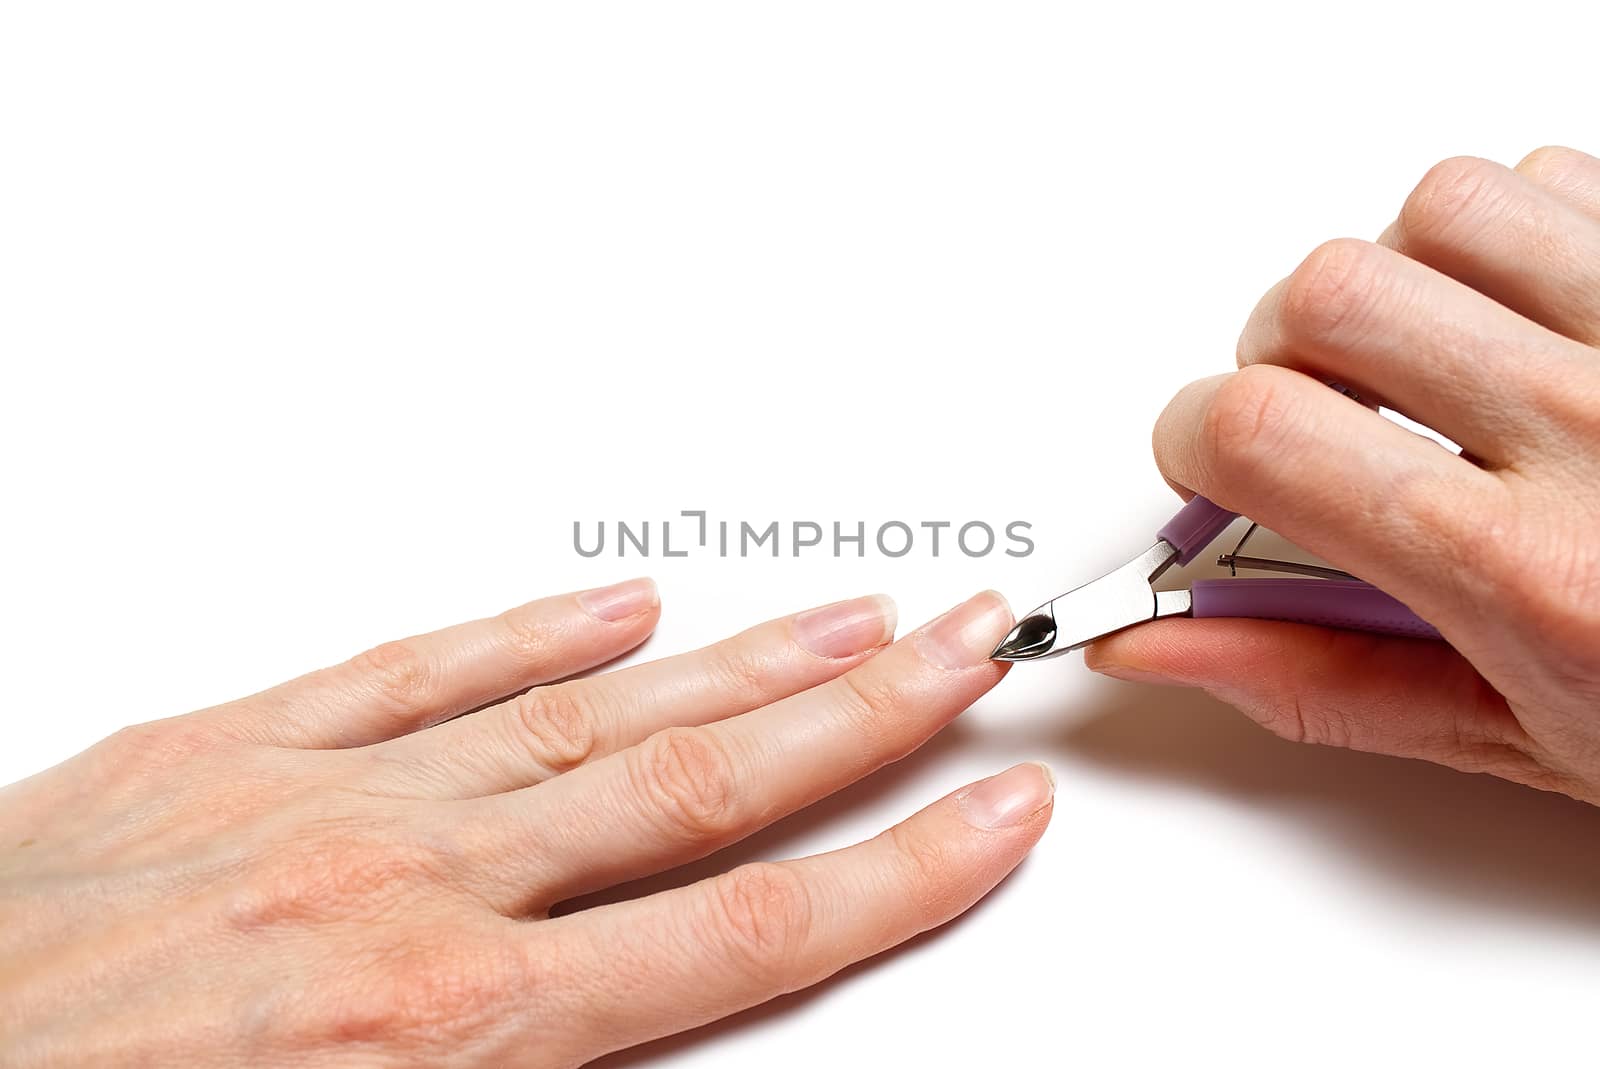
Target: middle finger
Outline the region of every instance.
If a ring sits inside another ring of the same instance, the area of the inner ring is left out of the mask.
[[[396,791],[447,797],[474,797],[527,787],[634,744],[663,728],[717,721],[810,688],[850,669],[893,639],[896,615],[893,600],[878,594],[828,605],[764,623],[702,649],[596,676],[536,688],[477,713],[370,748],[369,753],[381,766],[380,781]]]
[[[510,913],[525,912],[687,862],[737,840],[911,752],[1001,679],[1006,668],[988,657],[1013,620],[1001,596],[987,592],[974,597],[843,676],[817,688],[726,721],[659,732],[640,745],[526,790],[456,803],[459,835],[476,889]]]

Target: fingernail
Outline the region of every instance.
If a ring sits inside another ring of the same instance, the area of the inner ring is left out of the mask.
[[[957,807],[965,821],[973,827],[989,830],[1018,825],[1050,803],[1055,789],[1055,779],[1048,767],[1038,762],[1026,762],[975,784],[957,798]]]
[[[1012,619],[1009,607],[1002,595],[992,590],[983,592],[937,618],[917,633],[916,639],[923,656],[933,664],[948,669],[967,668],[988,662],[995,647],[1011,627]]]
[[[1100,662],[1092,663],[1086,658],[1086,666],[1097,673],[1124,681],[1163,686],[1179,686],[1192,685],[1153,671],[1110,662]]]
[[[578,602],[583,609],[602,621],[615,622],[651,609],[658,603],[658,593],[654,581],[649,578],[637,578],[610,586],[582,592],[578,596]]]
[[[850,656],[871,649],[892,639],[897,617],[896,607],[893,600],[883,595],[873,595],[811,609],[797,615],[792,622],[793,635],[799,645],[817,656],[830,659]]]

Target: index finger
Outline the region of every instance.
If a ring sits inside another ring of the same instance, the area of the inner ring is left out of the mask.
[[[1166,477],[1260,523],[1332,563],[1384,589],[1449,636],[1486,612],[1482,578],[1474,567],[1490,534],[1486,517],[1500,514],[1508,489],[1496,476],[1299,372],[1274,365],[1253,365],[1231,374],[1198,381],[1181,390],[1159,418],[1153,439],[1157,462]]]
[[[1047,768],[1029,762],[956,792],[873,839],[841,850],[791,861],[747,865],[709,880],[635,900],[589,910],[532,928],[530,943],[541,951],[554,939],[587,996],[575,1011],[610,1050],[685,1029],[806,986],[954,918],[998,884],[1041,837],[1051,815],[1054,782]]]

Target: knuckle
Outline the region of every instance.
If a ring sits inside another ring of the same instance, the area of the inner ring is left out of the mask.
[[[359,654],[351,662],[354,669],[371,687],[385,704],[401,712],[410,713],[426,709],[434,687],[433,672],[426,658],[421,655],[411,643],[393,640]]]
[[[761,704],[766,700],[767,684],[765,666],[740,643],[729,643],[717,647],[710,653],[709,674],[718,683],[718,689],[730,694],[740,701],[752,706]]]
[[[1340,238],[1326,242],[1314,249],[1288,277],[1281,304],[1279,329],[1286,342],[1293,344],[1327,344],[1359,329],[1383,289],[1385,256],[1377,245],[1356,239]]]
[[[1489,161],[1472,157],[1455,157],[1441,162],[1429,170],[1403,204],[1398,219],[1398,227],[1404,247],[1423,251],[1453,246],[1467,241],[1481,233],[1503,214],[1507,193],[1504,169]]]
[[[594,754],[597,742],[590,712],[569,686],[563,684],[536,688],[514,699],[514,723],[523,743],[537,763],[557,774],[568,771],[583,764]]]
[[[842,698],[837,705],[837,711],[846,728],[862,738],[874,754],[883,750],[893,726],[901,718],[896,714],[909,704],[907,696],[896,682],[880,673],[866,674],[851,672],[841,677]],[[904,756],[897,753],[889,756]]]
[[[673,727],[656,733],[635,750],[634,777],[638,791],[666,821],[672,833],[694,844],[719,839],[734,829],[734,764],[726,748],[703,728]]]
[[[1226,378],[1215,391],[1202,416],[1198,443],[1201,462],[1218,486],[1241,482],[1255,474],[1264,458],[1277,454],[1282,450],[1298,419],[1292,402],[1283,387],[1283,375],[1294,374],[1268,365],[1245,367]]]
[[[171,768],[212,754],[224,743],[225,738],[209,728],[183,717],[179,717],[122,727],[95,748],[107,757],[113,773],[136,774],[143,771]]]
[[[712,927],[739,966],[764,983],[778,987],[799,986],[794,974],[811,925],[812,910],[808,890],[802,878],[791,869],[775,863],[746,864],[716,878],[712,884]]]
[[[952,905],[952,876],[961,870],[953,864],[949,849],[936,838],[913,832],[906,823],[892,826],[887,833],[906,872],[911,896],[924,916],[940,915],[948,911],[945,907]]]
[[[560,645],[560,636],[555,626],[538,603],[508,610],[499,616],[505,644],[512,653],[525,663],[537,664],[549,657],[551,650]]]

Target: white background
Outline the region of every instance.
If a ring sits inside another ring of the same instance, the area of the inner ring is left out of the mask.
[[[1430,163],[1463,152],[1511,162],[1546,141],[1600,147],[1592,5],[1109,5],[994,3],[463,4],[7,4],[0,15],[0,328],[6,710],[0,781],[52,764],[119,726],[235,697],[381,640],[648,570],[660,580],[666,615],[643,657],[685,649],[779,612],[879,588],[899,598],[905,628],[990,585],[1022,610],[1141,547],[1175,503],[1148,458],[1149,425],[1184,380],[1230,368],[1236,333],[1259,293],[1325,237],[1377,234]],[[1600,814],[1565,799],[1419,764],[1279,743],[1211,701],[1092,679],[1075,657],[1021,668],[921,754],[730,852],[733,859],[790,856],[863,838],[958,784],[1027,757],[1050,761],[1061,779],[1055,824],[1022,870],[967,918],[829,984],[612,1064],[1190,1065],[1590,1063],[1600,972]],[[1029,520],[1039,549],[1030,557],[580,559],[571,548],[572,521],[660,519],[694,507],[731,520]]]

